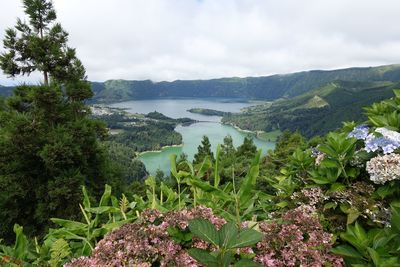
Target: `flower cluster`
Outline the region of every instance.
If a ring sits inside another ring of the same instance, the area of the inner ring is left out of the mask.
[[[359,125],[355,127],[348,135],[349,138],[353,138],[353,137],[359,140],[365,140],[367,137],[369,133],[369,126],[365,125]]]
[[[375,132],[380,134],[383,136],[377,136],[373,134],[370,134],[366,137],[365,142],[365,150],[368,152],[374,152],[380,150],[378,149],[382,149],[383,153],[386,154],[392,153],[395,150],[400,147],[400,133],[386,129],[387,128],[376,128]]]
[[[297,201],[298,206],[299,205],[303,204],[307,204],[311,206],[315,206],[315,205],[323,203],[325,199],[324,195],[320,187],[313,187],[311,188],[304,188],[300,191],[298,192],[294,192],[291,197],[291,199]]]
[[[293,210],[288,211],[283,217],[284,223],[278,223],[277,221],[260,223],[260,229],[265,235],[262,241],[257,244],[257,248],[255,261],[266,266],[282,267],[285,266],[300,266],[307,267],[326,266],[328,262],[333,266],[344,266],[342,257],[331,254],[330,251],[332,244],[332,235],[323,231],[322,227],[318,219],[314,214],[312,208],[301,206]]]
[[[211,222],[218,228],[225,224],[225,220],[214,215],[211,209],[199,206],[189,210],[173,211],[163,214],[155,210],[147,210],[143,212],[139,223],[127,224],[108,234],[99,242],[90,257],[83,257],[76,259],[64,266],[69,267],[93,267],[108,266],[112,267],[123,266],[132,266],[149,267],[155,264],[162,266],[190,266],[194,267],[199,265],[178,242],[174,241],[168,233],[169,227],[177,227],[184,230],[188,227],[188,221],[197,218],[207,219]],[[208,244],[194,238],[192,246],[199,248],[207,248]]]
[[[400,179],[400,155],[392,153],[392,154],[383,155],[379,155],[373,158],[368,162],[367,161],[366,169],[370,176],[370,180],[377,184],[383,184],[388,181]]]

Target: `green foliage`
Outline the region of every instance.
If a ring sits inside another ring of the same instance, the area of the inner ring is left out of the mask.
[[[315,183],[320,184],[334,184],[338,178],[342,176],[347,184],[349,183],[350,179],[356,178],[358,174],[358,170],[347,165],[353,157],[355,152],[356,146],[356,138],[348,138],[346,133],[339,134],[337,133],[329,133],[326,138],[326,142],[317,148],[327,156],[322,161],[320,167],[317,171],[312,174],[313,178],[312,179]]]
[[[248,108],[245,112],[224,117],[223,122],[235,125],[243,129],[252,130],[272,131],[278,129],[282,131],[287,130],[293,132],[297,130],[307,137],[319,135],[323,135],[340,127],[343,121],[354,121],[361,122],[367,118],[363,113],[363,107],[393,96],[393,89],[399,87],[396,83],[364,81],[364,82],[335,81],[319,86],[309,87],[313,90],[289,99],[282,99],[266,104]],[[317,106],[315,102],[316,98],[320,100]],[[321,105],[322,100],[325,104]]]
[[[213,162],[214,160],[214,156],[212,151],[211,150],[211,145],[208,137],[207,136],[203,136],[201,143],[202,144],[198,146],[198,151],[194,156],[193,164],[198,164],[202,162],[205,159],[203,158],[209,157]]]
[[[68,34],[59,23],[55,23],[56,15],[52,2],[48,0],[23,0],[24,13],[29,17],[28,23],[18,18],[16,27],[7,29],[3,44],[6,51],[0,55],[0,66],[5,74],[15,77],[17,75],[28,75],[36,70],[44,73],[44,85],[49,85],[49,79],[48,75],[56,82],[63,82],[78,81],[85,78],[85,70],[82,64],[75,54],[75,50],[67,46]],[[91,91],[87,91],[91,95]],[[86,99],[88,95],[84,97]]]
[[[377,127],[387,127],[387,128],[399,131],[400,129],[400,89],[396,89],[398,90],[394,90],[395,97],[389,100],[386,100],[378,103],[374,103],[371,107],[365,108],[368,119],[371,124]]]
[[[391,226],[393,227],[383,229],[377,228],[373,228],[367,231],[357,222],[353,225],[348,225],[346,232],[341,234],[340,236],[342,240],[349,244],[340,245],[333,249],[334,252],[345,257],[347,263],[353,266],[397,266],[400,261],[400,254],[399,250],[400,242],[400,208],[392,205],[392,215]]]
[[[77,218],[78,208],[74,201],[81,198],[80,186],[85,185],[97,196],[102,184],[107,182],[113,185],[116,190],[121,190],[121,182],[116,180],[115,176],[107,163],[107,156],[104,150],[98,143],[98,139],[102,137],[105,131],[103,123],[87,118],[88,109],[81,100],[77,102],[67,97],[59,86],[21,86],[16,89],[15,95],[7,100],[7,110],[1,112],[0,135],[0,172],[1,190],[4,194],[0,197],[0,218],[4,223],[0,228],[0,234],[8,240],[12,239],[10,226],[17,222],[29,229],[30,234],[42,234],[48,225],[48,218],[53,217]]]
[[[263,236],[260,232],[252,229],[238,229],[234,222],[230,222],[222,226],[222,228],[218,231],[213,224],[207,220],[201,219],[197,219],[189,222],[189,228],[192,234],[204,241],[213,245],[216,249],[213,253],[203,249],[193,248],[189,250],[189,254],[198,261],[210,267],[216,266],[214,267],[230,266],[233,262],[234,266],[238,266],[234,263],[243,264],[232,257],[236,253],[236,249],[251,246],[255,244],[261,240]],[[251,266],[256,266],[256,264],[252,262]]]

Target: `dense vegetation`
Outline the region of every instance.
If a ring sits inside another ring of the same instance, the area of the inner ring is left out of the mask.
[[[119,144],[131,149],[135,152],[139,152],[159,150],[165,146],[178,145],[182,144],[182,136],[174,130],[178,124],[187,125],[194,122],[194,121],[188,118],[174,119],[168,117],[158,112],[152,112],[146,115],[138,114],[131,114],[119,109],[108,108],[104,107],[96,107],[94,117],[105,121],[110,130],[110,134],[107,139],[108,141]]]
[[[85,185],[93,197],[99,196],[104,183],[112,184],[118,194],[126,184],[117,173],[122,172],[117,165],[108,160],[106,151],[99,142],[107,133],[103,122],[91,119],[85,101],[93,95],[89,84],[85,79],[85,70],[75,55],[75,51],[66,45],[68,35],[55,20],[56,14],[50,1],[23,0],[24,9],[29,18],[28,23],[18,19],[16,29],[7,29],[4,41],[5,52],[0,55],[0,65],[4,72],[11,76],[30,73],[37,70],[44,74],[44,85],[36,86],[19,86],[14,89],[14,95],[1,102],[0,109],[0,205],[0,234],[7,242],[13,238],[12,226],[15,222],[25,226],[31,235],[41,236],[49,226],[51,217],[78,218],[79,207],[73,202],[82,197],[81,186]]]
[[[53,66],[43,59],[35,60],[36,51],[27,51],[29,62],[12,56],[17,54],[26,55],[21,49],[17,53],[4,53],[0,59],[4,72],[15,75],[37,69],[43,72],[46,85],[17,87],[12,97],[0,101],[0,234],[5,240],[0,247],[0,265],[5,266],[52,266],[82,267],[105,266],[305,266],[400,266],[400,90],[395,90],[392,98],[376,103],[365,109],[365,124],[344,123],[343,127],[324,136],[307,140],[298,132],[285,131],[279,138],[276,148],[263,158],[250,139],[246,138],[241,146],[235,148],[229,136],[212,152],[208,138],[204,137],[193,162],[189,162],[184,155],[171,157],[171,174],[161,180],[148,176],[142,185],[138,181],[128,188],[122,180],[122,176],[132,181],[138,178],[129,170],[141,169],[132,162],[133,149],[114,141],[101,142],[107,132],[103,123],[90,117],[90,111],[84,102],[93,94],[84,78],[84,70],[72,53],[72,65],[64,69],[66,61]],[[24,0],[25,11],[30,17],[33,29],[19,21],[16,29],[24,32],[22,42],[35,41],[31,46],[40,51],[50,46],[40,46],[50,27],[43,27],[42,22],[55,20],[55,12],[48,0]],[[333,105],[329,100],[336,91],[337,83],[325,89],[329,93],[306,99],[295,98],[299,105],[309,108],[322,108]],[[150,113],[142,121],[167,120],[164,124],[177,123],[158,113]],[[357,93],[363,99],[371,87],[359,87],[359,83],[350,90],[341,90],[350,93]],[[45,50],[46,56],[71,51],[54,45],[53,49]],[[11,246],[10,228],[12,224],[15,237]],[[8,31],[7,43],[12,42],[13,31]],[[96,198],[100,186],[105,188],[100,198]],[[108,125],[116,127],[127,118]],[[133,165],[122,172],[121,166]],[[117,165],[110,157],[122,163]],[[31,33],[33,38],[23,39]]]
[[[341,125],[342,121],[355,121],[360,122],[366,119],[363,113],[363,107],[373,103],[393,96],[392,90],[399,85],[388,82],[353,82],[337,81],[325,85],[319,88],[293,98],[285,100],[280,100],[270,103],[248,108],[245,112],[225,116],[222,121],[226,123],[235,125],[243,129],[252,130],[260,130],[268,132],[277,129],[294,131],[298,130],[304,135],[308,137],[316,135],[323,135],[330,131],[337,129]]]
[[[16,225],[14,229],[17,236],[14,247],[2,246],[3,262],[18,265],[30,263],[46,266],[57,266],[69,261],[66,266],[172,265],[185,266],[227,266],[231,264],[239,266],[398,266],[400,262],[399,244],[400,238],[400,90],[396,90],[394,98],[373,105],[366,109],[367,124],[346,123],[343,128],[324,137],[307,140],[298,133],[284,132],[280,138],[275,150],[262,160],[260,152],[240,147],[232,154],[229,138],[212,154],[205,138],[198,151],[204,155],[202,162],[194,164],[185,160],[176,160],[176,156],[171,158],[171,176],[175,181],[175,185],[169,185],[150,176],[146,180],[146,197],[135,194],[123,195],[119,200],[111,194],[111,186],[106,186],[101,200],[96,204],[91,200],[83,187],[84,197],[81,207],[83,222],[60,219],[52,219],[59,227],[50,230],[43,243],[34,243],[25,237],[20,226]],[[246,154],[254,156],[245,173],[235,175],[238,157]],[[233,164],[227,163],[229,158],[233,159]]]
[[[210,116],[226,116],[232,114],[229,112],[227,112],[210,109],[202,108],[192,108],[186,111],[199,114]]]
[[[400,65],[388,65],[388,66],[361,68],[353,68],[328,71],[311,71],[282,75],[275,75],[263,77],[235,78],[227,78],[208,80],[179,80],[172,82],[153,82],[149,80],[143,81],[111,80],[101,83],[92,83],[95,94],[93,100],[97,102],[116,102],[137,99],[172,97],[220,97],[250,99],[274,100],[284,97],[292,97],[297,96],[331,82],[339,80],[350,81],[389,81],[396,82],[400,81]]]

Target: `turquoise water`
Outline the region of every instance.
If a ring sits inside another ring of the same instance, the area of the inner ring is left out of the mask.
[[[156,99],[154,100],[140,100],[117,103],[112,105],[114,107],[125,108],[128,112],[137,113],[146,113],[154,111],[160,112],[167,116],[174,118],[178,118],[187,117],[201,121],[201,122],[193,124],[189,126],[178,126],[175,130],[181,134],[183,138],[183,147],[169,147],[165,148],[160,152],[148,152],[141,154],[140,158],[145,165],[150,174],[154,174],[160,168],[164,173],[169,174],[170,168],[170,163],[169,159],[170,155],[175,154],[179,155],[183,152],[187,154],[189,159],[192,160],[198,146],[201,142],[203,135],[208,135],[214,154],[217,144],[223,143],[224,136],[231,135],[235,146],[242,144],[244,137],[251,135],[254,137],[254,142],[259,149],[265,154],[276,145],[274,142],[266,142],[258,139],[248,133],[240,131],[230,126],[219,123],[221,117],[215,116],[208,116],[197,114],[193,114],[186,111],[191,108],[206,108],[229,112],[239,112],[241,108],[252,105],[252,103],[241,101],[226,99]]]
[[[124,108],[127,112],[148,114],[147,113],[155,111],[159,112],[171,118],[181,118],[186,117],[201,121],[210,121],[219,122],[222,117],[216,116],[209,116],[191,113],[186,110],[193,108],[205,108],[228,112],[238,112],[243,108],[253,105],[253,104],[245,100],[214,98],[204,98],[200,99],[184,98],[178,99],[160,99],[138,100],[117,103],[110,105],[113,107]]]
[[[187,127],[178,126],[175,130],[182,134],[184,146],[182,147],[168,147],[163,149],[162,152],[147,152],[142,154],[140,158],[145,165],[147,170],[153,175],[157,169],[161,169],[164,173],[168,174],[170,169],[169,156],[173,154],[179,155],[183,152],[187,154],[189,159],[192,160],[202,139],[203,135],[208,135],[214,154],[216,149],[217,144],[223,143],[223,138],[228,135],[231,135],[235,146],[242,144],[243,140],[248,134],[237,130],[233,127],[213,122],[200,122]],[[254,142],[260,150],[261,148],[264,155],[267,153],[269,149],[274,149],[275,143],[271,142],[265,142],[258,139],[254,138]]]

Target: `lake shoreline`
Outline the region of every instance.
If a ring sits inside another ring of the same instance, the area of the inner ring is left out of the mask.
[[[168,148],[179,147],[183,147],[184,145],[183,141],[182,144],[174,145],[170,145],[162,146],[161,149],[157,150],[150,150],[139,152],[137,153],[137,157],[139,157],[143,155],[143,154],[150,153],[159,153],[164,152],[162,151]]]

